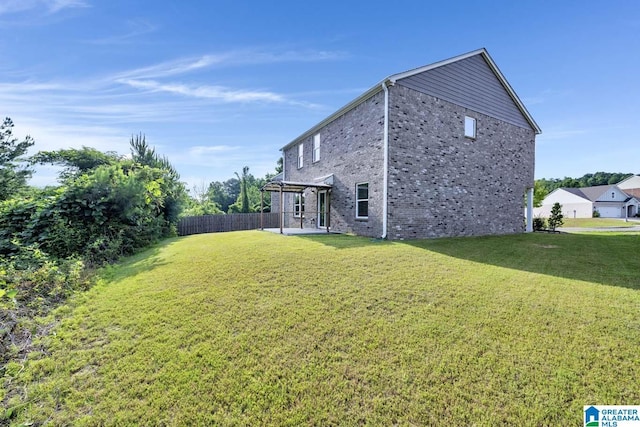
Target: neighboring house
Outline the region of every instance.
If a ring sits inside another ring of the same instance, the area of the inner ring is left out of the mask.
[[[626,193],[640,200],[640,175],[634,175],[617,184],[618,187]]]
[[[532,205],[534,178],[535,135],[541,131],[485,49],[481,49],[450,59],[390,76],[282,148],[284,164],[282,178],[269,183],[262,189],[273,192],[272,210],[283,212],[283,227],[317,227],[366,236],[397,239],[518,233],[525,231],[525,194]],[[531,230],[531,214],[526,229]]]
[[[577,188],[559,188],[553,191],[544,199],[541,207],[534,209],[534,216],[549,217],[552,207],[555,203],[559,203],[562,207],[562,213],[565,218],[591,218],[596,210],[601,217],[610,218],[622,218],[635,216],[639,211],[640,204],[639,200],[620,189],[618,185],[604,185],[600,186]]]

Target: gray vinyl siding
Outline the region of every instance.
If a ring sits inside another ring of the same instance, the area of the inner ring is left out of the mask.
[[[532,129],[530,125],[507,91],[495,75],[481,55],[476,55],[471,57],[408,77],[399,80],[396,84],[442,99],[520,127]]]

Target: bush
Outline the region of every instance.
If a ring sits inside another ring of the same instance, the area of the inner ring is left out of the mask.
[[[536,231],[542,231],[546,229],[546,222],[545,218],[539,217],[534,217],[533,220],[533,230]]]
[[[592,217],[595,218],[600,218],[600,214],[599,211],[595,210],[594,210],[592,214]]]
[[[53,308],[59,305],[75,291],[87,289],[92,283],[91,275],[85,268],[84,262],[78,256],[60,260],[53,259],[35,245],[26,246],[14,239],[15,253],[9,257],[0,259],[0,365],[17,357],[23,358],[31,349],[33,336],[29,326],[29,319],[45,315]]]

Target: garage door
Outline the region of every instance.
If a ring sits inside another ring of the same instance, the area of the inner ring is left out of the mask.
[[[599,207],[597,209],[600,214],[601,217],[608,218],[619,218],[622,216],[622,212],[621,208],[617,207]]]

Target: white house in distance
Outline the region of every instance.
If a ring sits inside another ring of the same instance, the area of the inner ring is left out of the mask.
[[[553,191],[545,198],[541,207],[534,209],[534,216],[549,217],[553,205],[558,202],[562,207],[562,213],[565,218],[592,218],[596,210],[601,217],[608,218],[622,218],[633,217],[640,212],[640,197],[635,197],[630,193],[634,190],[640,191],[640,186],[623,190],[617,185],[603,185],[599,186],[578,188],[559,188]],[[640,176],[635,176],[623,181],[623,183],[633,178],[640,180]],[[628,182],[627,186],[633,186],[636,182]]]
[[[618,187],[630,196],[632,196],[640,200],[640,175],[634,175],[617,184]]]

